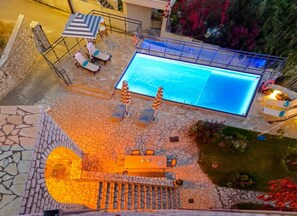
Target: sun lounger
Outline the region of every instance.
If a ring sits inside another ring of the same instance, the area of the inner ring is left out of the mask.
[[[75,60],[76,58],[76,63],[74,64],[78,67],[81,67],[91,72],[95,75],[96,72],[100,71],[100,66],[94,64],[85,59],[85,57],[79,52],[77,52],[74,56]]]
[[[153,119],[154,111],[153,109],[144,109],[141,114],[137,121],[137,125],[144,127],[148,125]]]
[[[296,106],[297,106],[297,99],[295,99],[291,101],[285,100],[287,101],[275,100],[270,99],[265,103],[270,106],[278,107],[286,109],[290,109]]]
[[[111,117],[111,121],[115,122],[119,122],[119,121],[123,120],[125,113],[126,110],[125,105],[121,104],[122,105],[117,105],[114,109]]]
[[[297,107],[296,109],[286,110],[288,111],[281,110],[277,110],[265,107],[264,106],[263,113],[264,113],[268,115],[269,115],[282,118],[287,118],[291,117],[295,115],[297,115]]]
[[[104,62],[105,65],[108,60],[110,60],[111,56],[111,55],[105,53],[97,49],[92,42],[88,42],[87,47],[88,50],[90,55],[91,55],[91,58],[94,58],[100,60]]]

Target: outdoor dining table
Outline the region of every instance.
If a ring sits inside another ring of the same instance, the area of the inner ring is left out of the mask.
[[[125,156],[124,164],[124,168],[139,168],[143,169],[160,168],[166,168],[166,163],[167,159],[166,156],[142,155],[132,155],[128,156]]]

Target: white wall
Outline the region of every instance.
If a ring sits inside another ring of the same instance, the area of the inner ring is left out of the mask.
[[[36,1],[46,4],[50,5],[54,7],[56,7],[60,9],[65,11],[69,11],[70,13],[70,8],[67,0],[36,0]]]
[[[154,8],[164,10],[167,3],[167,1],[157,0],[121,0],[124,2],[122,3],[132,4],[144,7]]]
[[[151,19],[151,13],[152,9],[148,7],[145,7],[133,4],[123,3],[123,7],[126,12],[128,18],[130,18],[142,21],[142,29],[150,29]],[[130,30],[130,27],[129,28]]]

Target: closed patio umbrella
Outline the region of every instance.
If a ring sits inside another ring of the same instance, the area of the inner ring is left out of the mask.
[[[122,83],[121,94],[121,102],[126,105],[125,111],[126,115],[128,112],[128,104],[129,104],[131,99],[131,95],[129,90],[128,83],[125,79]]]
[[[157,110],[161,108],[163,103],[163,87],[159,87],[158,90],[158,91],[153,104],[152,107],[154,110],[153,120],[155,119]]]

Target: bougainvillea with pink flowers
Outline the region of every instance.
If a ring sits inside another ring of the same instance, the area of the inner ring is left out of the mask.
[[[269,191],[268,193],[257,196],[258,199],[268,202],[272,203],[277,208],[280,210],[284,210],[297,211],[297,182],[294,182],[292,178],[283,178],[285,179],[281,179],[273,180],[268,183],[269,187]]]

